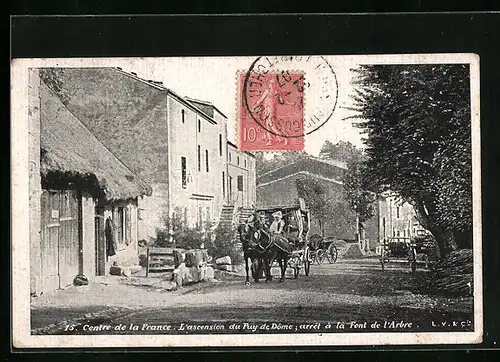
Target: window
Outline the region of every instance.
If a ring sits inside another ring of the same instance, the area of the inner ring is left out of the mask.
[[[201,171],[201,146],[198,145],[197,159],[198,165],[198,171]]]
[[[115,225],[116,229],[116,238],[119,250],[124,248],[130,244],[132,232],[131,227],[131,215],[130,210],[124,207],[117,207],[113,217],[116,217]]]
[[[399,220],[400,216],[400,209],[399,205],[396,209],[396,213],[398,214],[396,216]]]
[[[117,243],[119,244],[123,244],[124,242],[125,237],[124,233],[125,229],[124,227],[125,221],[125,212],[123,207],[118,207],[117,210],[117,220],[115,224],[116,225],[117,233]]]
[[[223,154],[222,138],[222,136],[220,133],[219,135],[219,151],[221,158]]]
[[[227,198],[226,197],[226,193],[225,176],[225,172],[222,172],[222,185],[223,199]]]
[[[231,162],[231,152],[229,152],[228,155],[229,162]]]
[[[241,164],[240,163],[240,158],[241,157],[237,156],[237,165]]]
[[[182,187],[185,188],[187,187],[187,180],[186,163],[186,157],[181,157],[181,171]]]
[[[238,191],[243,191],[243,175],[238,175],[237,180],[237,185]]]
[[[244,166],[246,169],[247,165],[247,161],[248,160],[244,159]]]
[[[201,119],[198,119],[198,132],[201,132]]]
[[[205,150],[205,160],[206,172],[209,172],[209,157],[208,150]]]
[[[184,125],[185,121],[185,111],[183,110],[181,110],[181,116],[182,122]]]

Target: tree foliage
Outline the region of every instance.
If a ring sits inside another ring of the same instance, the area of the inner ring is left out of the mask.
[[[156,235],[155,246],[164,247],[175,247],[185,249],[197,249],[202,247],[208,240],[208,235],[209,225],[190,225],[179,208],[176,208],[172,215],[164,214],[162,218],[163,224],[161,228],[157,228]]]
[[[339,141],[336,145],[326,140],[320,151],[320,157],[324,159],[331,159],[345,162],[347,165],[347,169],[342,178],[344,189],[346,193],[346,198],[352,210],[357,214],[358,218],[357,233],[363,237],[364,231],[364,223],[374,216],[375,212],[374,208],[375,194],[369,190],[365,189],[364,181],[363,162],[365,158],[362,151],[349,142]]]
[[[298,195],[299,197],[304,199],[304,200],[314,217],[319,222],[320,231],[323,235],[325,223],[332,218],[332,210],[333,206],[328,197],[328,192],[322,184],[316,179],[306,176],[302,176],[295,179]]]
[[[206,244],[208,253],[215,258],[218,258],[226,256],[230,256],[233,264],[237,264],[243,262],[243,254],[241,248],[236,247],[236,243],[240,241],[239,240],[236,235],[235,230],[229,225],[218,225],[213,232],[209,242]]]
[[[335,144],[327,140],[323,145],[320,150],[319,157],[325,159],[330,159],[345,162],[347,163],[351,161],[353,157],[360,156],[361,152],[356,146],[351,143],[340,140]]]
[[[454,249],[471,246],[472,217],[470,101],[469,69],[467,65],[452,64],[446,65],[386,65],[362,66],[356,70],[357,76],[354,80],[353,109],[358,112],[355,124],[362,129],[366,136],[366,160],[363,164],[362,176],[365,190],[375,187],[390,188],[415,207],[420,222],[436,237],[441,253]]]
[[[364,223],[375,215],[374,207],[375,207],[374,201],[376,201],[376,194],[373,192],[365,188],[364,181],[364,166],[361,158],[354,158],[348,161],[348,168],[343,177],[343,183],[349,203],[358,216],[360,223]]]

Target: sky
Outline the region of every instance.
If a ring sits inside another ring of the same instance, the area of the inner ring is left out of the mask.
[[[176,58],[134,58],[122,63],[118,61],[116,66],[120,66],[124,71],[137,73],[138,77],[163,82],[164,86],[183,96],[209,101],[228,117],[228,134],[231,141],[236,142],[237,100],[236,75],[238,71],[247,71],[256,57],[178,57]],[[305,143],[305,151],[313,155],[317,156],[323,143],[328,140],[335,144],[339,141],[348,141],[358,147],[362,147],[362,142],[359,130],[353,127],[350,120],[342,120],[354,113],[344,108],[351,105],[349,94],[353,91],[350,82],[352,75],[351,69],[357,66],[356,59],[336,56],[326,57],[325,58],[331,66],[336,76],[338,84],[338,101],[334,111],[328,122],[318,130],[306,136]],[[307,99],[312,97],[306,93],[306,119],[307,117]]]

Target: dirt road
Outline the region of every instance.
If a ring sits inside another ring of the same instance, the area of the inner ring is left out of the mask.
[[[301,274],[297,280],[289,276],[282,284],[276,279],[269,283],[261,282],[245,286],[242,276],[224,275],[221,282],[202,283],[173,292],[159,292],[152,289],[118,285],[106,290],[107,299],[106,306],[124,307],[122,314],[109,319],[106,323],[127,325],[127,330],[112,333],[139,333],[143,326],[173,326],[172,333],[183,323],[187,325],[198,325],[238,323],[259,324],[266,323],[285,324],[316,323],[337,325],[341,323],[356,328],[357,323],[390,322],[392,331],[407,330],[410,322],[412,330],[469,330],[472,326],[472,298],[448,298],[429,295],[422,291],[422,282],[425,278],[425,271],[419,271],[414,277],[406,264],[392,264],[383,272],[376,258],[340,260],[335,264],[312,265],[309,277]],[[57,307],[43,304],[40,308],[33,308],[32,325],[37,326],[37,314],[47,321],[47,313],[57,315]],[[85,331],[79,326],[69,333],[110,333],[89,327]],[[103,323],[102,317],[94,320],[90,317],[81,325],[97,326]],[[71,307],[59,309],[59,313],[83,307],[82,301]],[[90,296],[85,300],[94,306],[99,303],[99,296]],[[142,333],[165,333],[165,330],[146,330]],[[130,330],[132,325],[138,326],[139,330]],[[118,292],[119,298],[110,295]]]

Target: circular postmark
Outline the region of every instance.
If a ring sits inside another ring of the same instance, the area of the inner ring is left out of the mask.
[[[243,100],[245,109],[254,121],[266,131],[276,136],[286,138],[299,138],[316,131],[328,122],[336,108],[338,96],[338,84],[336,75],[332,67],[323,56],[273,56],[271,57],[259,57],[254,61],[245,75],[243,86]]]

